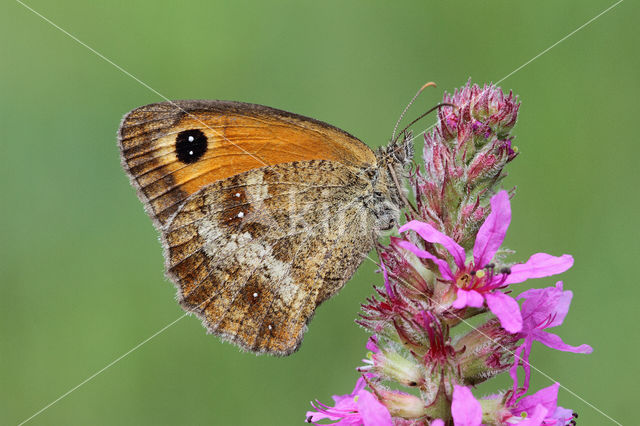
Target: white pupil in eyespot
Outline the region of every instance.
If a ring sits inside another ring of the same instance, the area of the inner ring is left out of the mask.
[[[194,141],[194,137],[190,135],[189,137],[188,135],[188,140],[189,142],[193,142]]]
[[[191,149],[189,152],[189,155],[193,155],[193,151]]]

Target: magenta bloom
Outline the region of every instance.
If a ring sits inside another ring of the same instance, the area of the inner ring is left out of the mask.
[[[334,395],[335,407],[330,407],[318,402],[312,405],[318,412],[311,411],[307,412],[307,423],[314,423],[325,418],[335,422],[330,424],[336,425],[393,426],[391,415],[385,405],[378,401],[372,393],[364,389],[366,385],[365,379],[361,377],[357,382],[352,393],[347,395]]]
[[[556,383],[548,387],[540,390],[534,394],[524,397],[510,408],[513,417],[505,420],[512,420],[522,416],[523,412],[527,414],[525,420],[520,421],[519,425],[528,425],[532,426],[545,425],[565,425],[569,422],[574,419],[573,412],[574,411],[557,406],[557,402],[559,383]],[[529,423],[524,422],[529,421]]]
[[[519,401],[496,412],[485,413],[486,416],[492,418],[501,425],[538,426],[565,425],[575,418],[572,411],[557,406],[557,395],[560,384],[556,383],[540,390],[534,394],[523,398]],[[483,415],[481,406],[467,387],[461,386],[455,386],[453,391],[452,414],[455,426],[481,426]],[[500,396],[495,396],[488,399],[494,399]]]
[[[497,271],[491,262],[503,241],[511,219],[511,211],[508,193],[502,190],[491,198],[491,212],[478,231],[473,250],[473,260],[467,263],[465,250],[451,238],[426,223],[414,220],[399,228],[400,233],[409,230],[416,231],[426,242],[442,244],[452,257],[457,268],[454,273],[446,261],[424,250],[407,241],[401,241],[398,245],[412,252],[418,257],[432,260],[437,266],[443,278],[456,287],[457,297],[452,306],[457,309],[467,307],[482,307],[486,301],[488,307],[499,319],[503,328],[512,333],[518,333],[522,327],[522,318],[518,304],[514,299],[498,290],[510,284],[519,283],[531,278],[539,278],[561,273],[569,269],[573,264],[573,259],[569,254],[557,257],[544,253],[533,254],[526,263],[514,265]]]
[[[529,383],[530,369],[528,361],[533,341],[538,341],[551,348],[562,351],[587,354],[592,353],[592,348],[588,345],[572,346],[565,344],[559,336],[543,330],[561,325],[568,312],[573,294],[571,291],[563,291],[563,284],[560,280],[555,287],[528,290],[519,295],[516,299],[524,299],[522,306],[523,327],[519,335],[525,342],[515,350],[515,362],[509,373],[514,381],[514,394],[512,399],[518,398],[517,387],[517,368],[520,362],[525,370],[524,386],[520,393],[526,392]]]

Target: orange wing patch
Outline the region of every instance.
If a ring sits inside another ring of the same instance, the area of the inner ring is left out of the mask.
[[[176,101],[148,105],[134,110],[125,116],[119,131],[119,138],[123,165],[137,189],[140,197],[157,226],[162,227],[189,195],[216,181],[264,166],[310,160],[329,160],[360,168],[376,166],[375,154],[364,143],[344,131],[320,121],[264,106],[236,102],[214,101]]]

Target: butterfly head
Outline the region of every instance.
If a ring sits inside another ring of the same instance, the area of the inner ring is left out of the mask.
[[[398,138],[392,139],[386,147],[379,148],[376,154],[379,161],[383,161],[389,164],[393,164],[400,171],[404,170],[412,162],[414,154],[414,139],[410,131],[406,131]]]

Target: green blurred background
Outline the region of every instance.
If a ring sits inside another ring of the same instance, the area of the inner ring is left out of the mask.
[[[132,108],[163,99],[13,0],[0,4],[0,124],[0,182],[3,199],[0,211],[0,424],[17,424],[183,314],[174,300],[174,287],[163,278],[163,261],[157,235],[120,166],[115,134],[122,115]],[[475,83],[497,81],[611,5],[613,1],[379,1],[109,1],[105,2],[29,0],[30,6],[170,99],[230,99],[265,104],[321,119],[351,132],[374,147],[385,143],[401,110],[417,88],[430,79],[439,83],[419,100],[409,115],[414,117],[471,77]],[[564,277],[565,287],[574,291],[574,304],[564,326],[555,330],[569,344],[590,343],[595,352],[588,356],[554,352],[535,344],[533,364],[583,398],[561,390],[559,404],[579,411],[581,425],[613,424],[588,402],[623,424],[638,424],[638,329],[636,315],[640,290],[634,269],[638,264],[638,118],[638,2],[626,1],[502,82],[501,86],[519,94],[523,103],[515,133],[521,154],[511,166],[506,186],[518,185],[507,243],[523,259],[535,251],[574,254],[577,263]],[[353,323],[360,304],[380,280],[371,263],[364,263],[344,291],[319,309],[300,351],[288,358],[256,357],[206,335],[197,318],[183,319],[32,420],[29,424],[126,425],[155,424],[275,425],[302,424],[310,400],[350,391],[357,376],[354,369],[365,354],[366,333]],[[507,386],[507,376],[479,387],[479,394]],[[534,372],[533,388],[550,385],[549,380]],[[552,285],[554,279],[541,279],[531,285]]]

